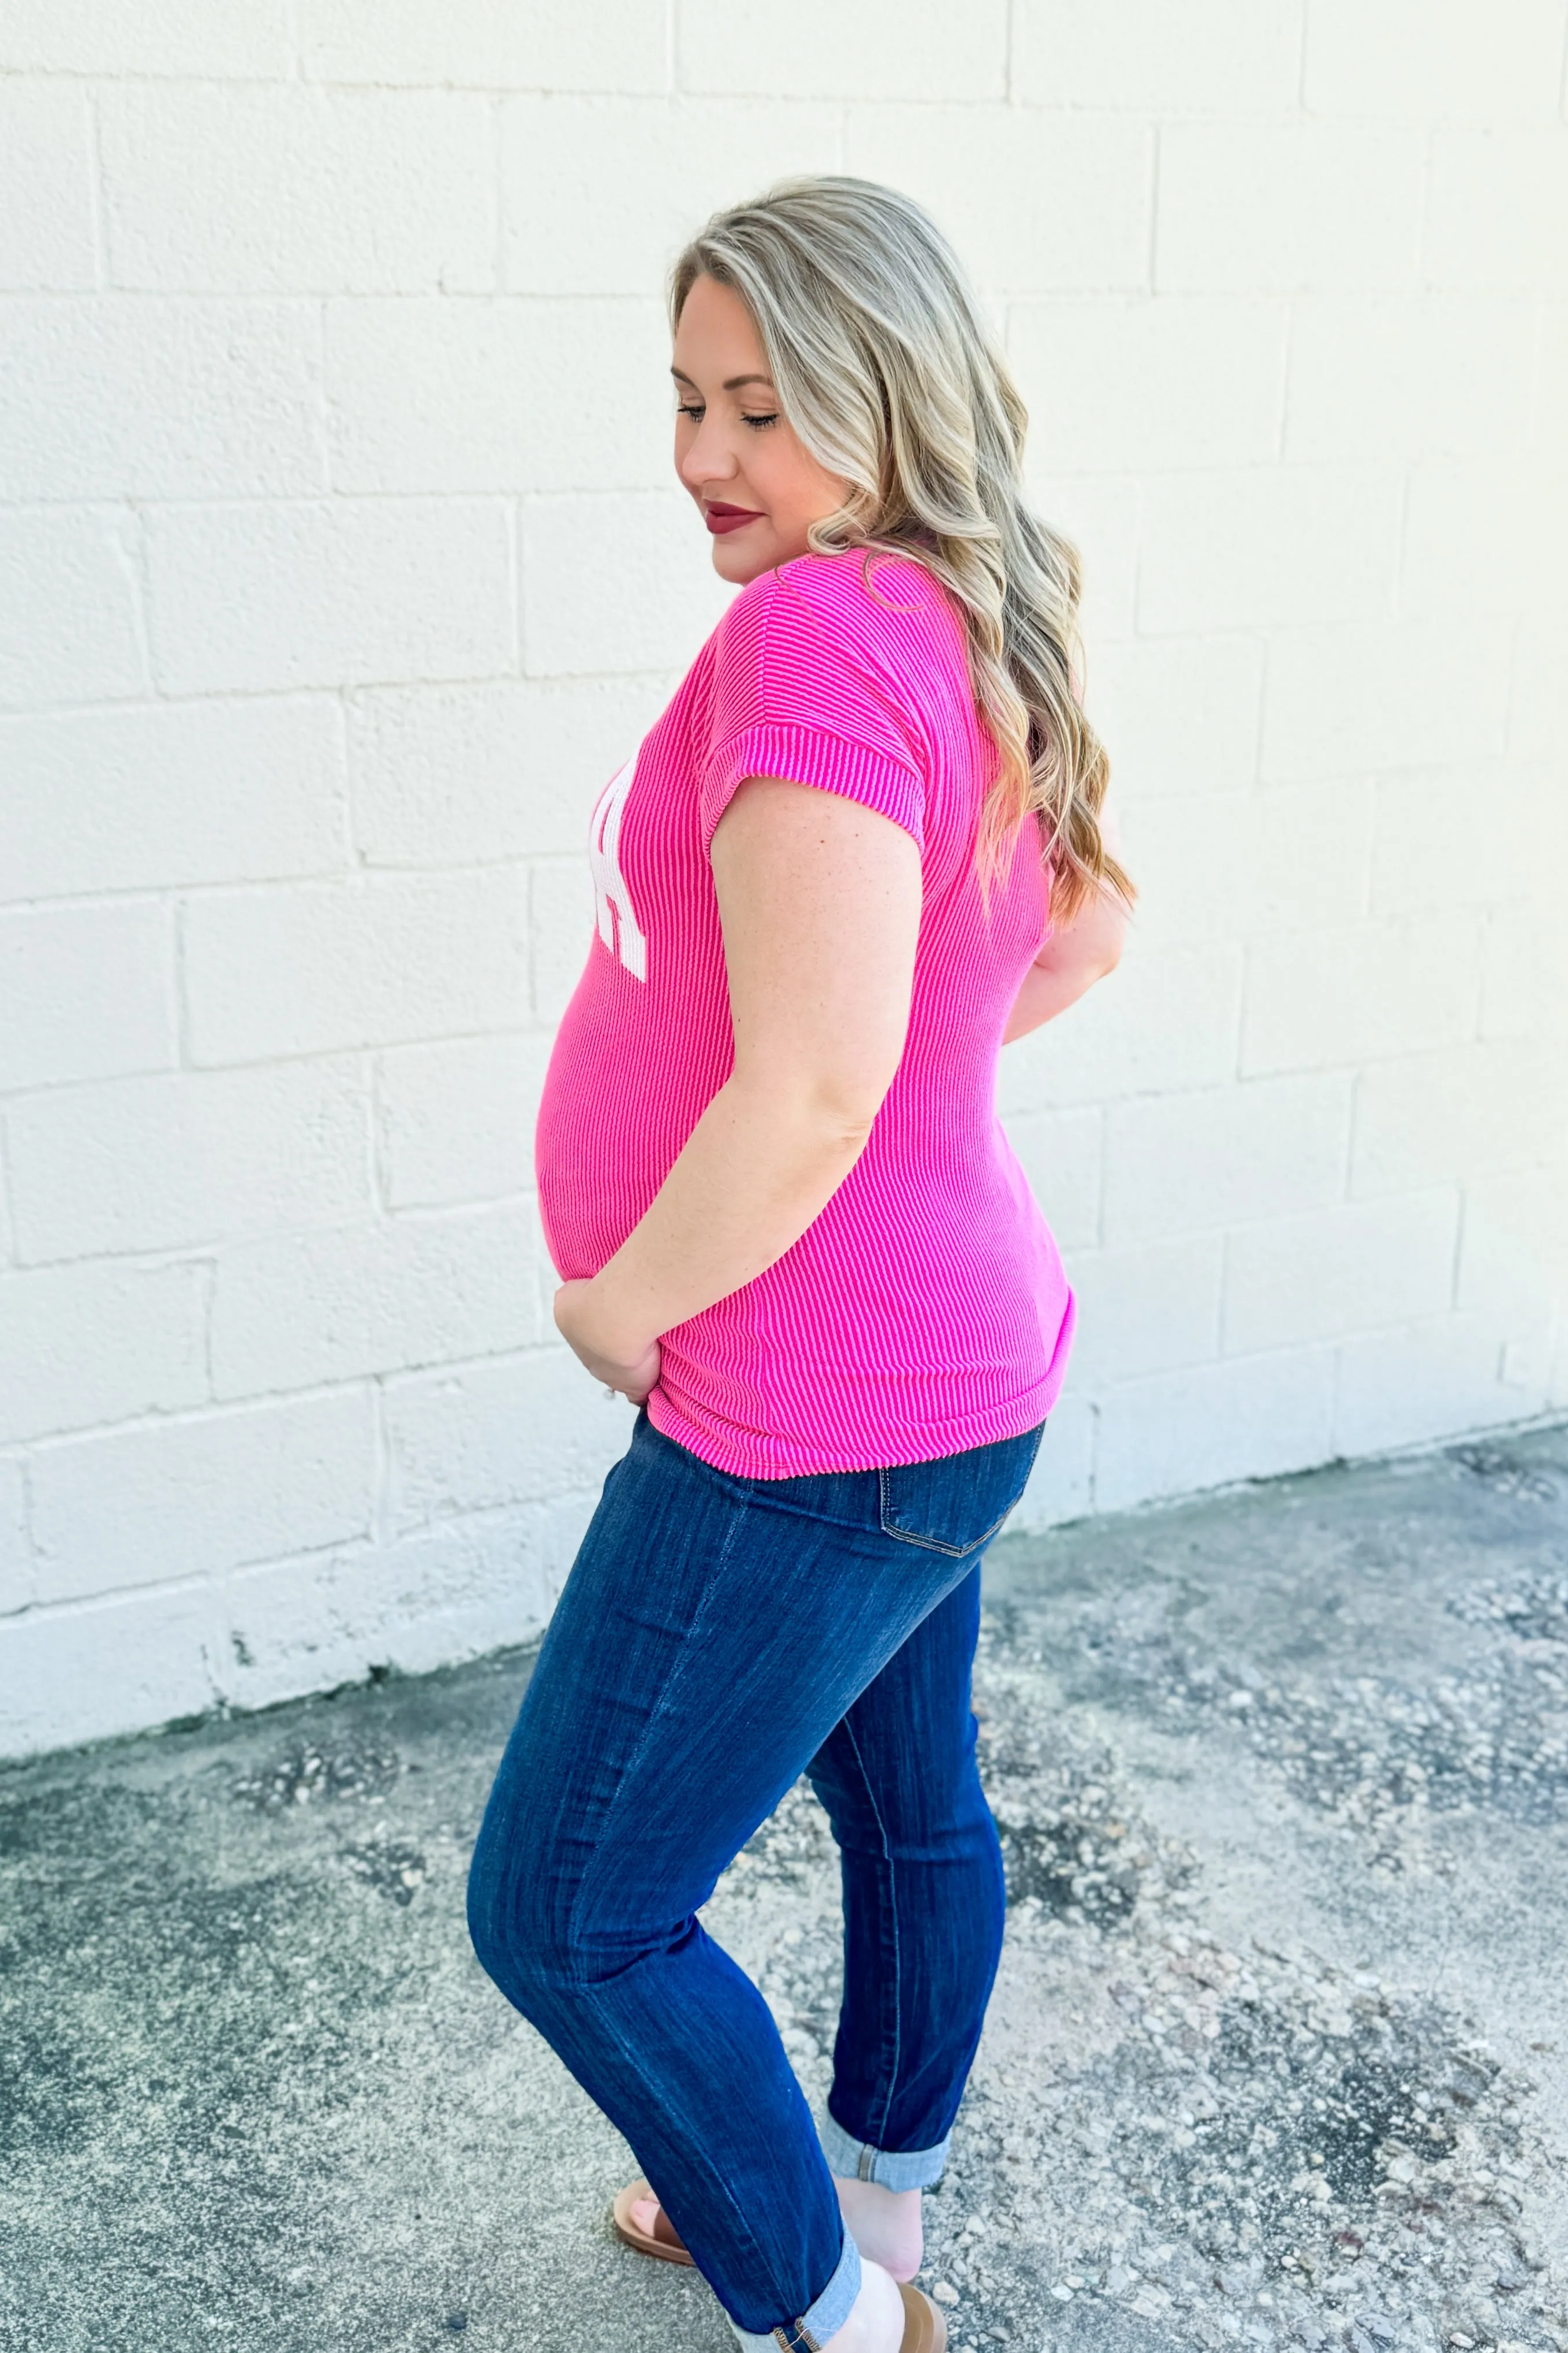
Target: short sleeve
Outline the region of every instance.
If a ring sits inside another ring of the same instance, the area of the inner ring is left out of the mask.
[[[879,810],[904,828],[923,848],[925,764],[918,723],[900,691],[896,662],[882,661],[866,642],[866,620],[849,597],[868,605],[855,559],[827,557],[763,575],[739,595],[717,631],[711,717],[699,780],[701,836],[704,851],[734,791],[748,776],[777,776],[833,792]],[[804,568],[813,576],[810,588],[790,575]]]

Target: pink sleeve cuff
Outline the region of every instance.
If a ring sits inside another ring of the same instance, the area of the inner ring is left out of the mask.
[[[775,777],[828,790],[871,807],[894,820],[923,846],[923,783],[916,771],[885,754],[813,725],[789,722],[760,722],[731,736],[707,763],[700,791],[701,836],[705,854],[722,813],[739,785],[752,776]]]

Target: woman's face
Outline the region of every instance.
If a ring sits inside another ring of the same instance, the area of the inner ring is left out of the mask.
[[[672,373],[678,399],[674,452],[678,474],[698,505],[712,539],[712,561],[721,576],[740,586],[807,551],[808,526],[837,511],[849,487],[808,453],[784,416],[752,318],[737,292],[705,275],[696,279],[683,304],[674,343]]]

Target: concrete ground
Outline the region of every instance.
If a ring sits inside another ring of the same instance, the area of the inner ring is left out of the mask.
[[[931,2200],[927,2284],[949,2308],[954,2348],[1157,2353],[1193,2347],[1568,2348],[1568,1428],[1295,1479],[1163,1511],[1004,1541],[993,1556],[977,1707],[1014,1895],[1005,1967],[945,2184]],[[462,2342],[502,2353],[721,2353],[732,2341],[701,2281],[621,2249],[605,2221],[628,2152],[477,1968],[463,1932],[464,1871],[490,1775],[529,1670],[517,1655],[0,1771],[0,2343],[29,2351],[376,2353]],[[836,1881],[821,1815],[798,1789],[728,1874],[705,1916],[765,1987],[807,2091],[821,2092],[836,1996]]]

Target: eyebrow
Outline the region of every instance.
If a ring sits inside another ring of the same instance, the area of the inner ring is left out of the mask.
[[[771,390],[775,389],[770,376],[759,374],[749,374],[725,380],[721,388],[727,391],[732,391],[752,384],[766,385]],[[690,385],[694,390],[699,388],[691,379],[677,367],[671,366],[670,374],[684,384]]]

